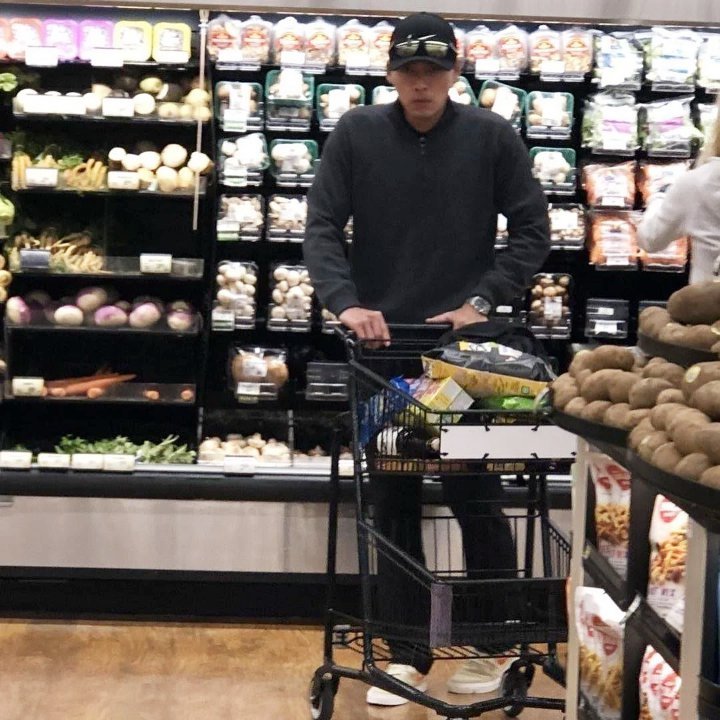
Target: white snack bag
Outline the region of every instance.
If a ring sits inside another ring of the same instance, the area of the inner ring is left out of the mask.
[[[651,553],[647,596],[648,604],[678,632],[682,632],[685,595],[685,586],[687,546],[688,515],[662,495],[658,495],[655,502],[650,529],[650,539]]]
[[[615,604],[607,594],[603,593],[597,597],[599,610],[598,615],[595,619],[595,634],[601,670],[600,675],[599,710],[602,717],[606,720],[620,720],[622,703],[623,655],[624,642],[623,613]]]

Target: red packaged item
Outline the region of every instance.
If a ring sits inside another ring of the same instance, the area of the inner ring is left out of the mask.
[[[635,169],[637,164],[633,161],[612,165],[600,164],[594,164],[586,165],[583,169],[583,186],[587,194],[589,205],[593,207],[624,208],[632,208],[634,204],[636,191],[635,180]]]
[[[616,213],[597,213],[593,216],[589,241],[590,263],[602,267],[623,267],[636,266],[638,259],[638,249],[636,229],[633,214],[628,212],[618,212]]]
[[[689,161],[683,161],[679,162],[665,163],[644,162],[640,163],[637,184],[645,205],[647,206],[652,199],[659,193],[663,192],[672,185],[675,181],[689,169]]]

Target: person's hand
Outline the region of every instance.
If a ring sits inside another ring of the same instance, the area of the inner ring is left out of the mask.
[[[376,346],[389,345],[390,341],[390,333],[384,317],[381,312],[359,307],[351,307],[342,312],[338,317],[341,323],[354,332],[360,340],[367,341],[377,341],[377,343],[371,343]]]
[[[481,322],[485,322],[489,319],[484,315],[478,312],[470,305],[466,303],[459,308],[455,310],[437,315],[426,320],[427,323],[447,323],[452,324],[453,329],[457,330],[467,325]]]

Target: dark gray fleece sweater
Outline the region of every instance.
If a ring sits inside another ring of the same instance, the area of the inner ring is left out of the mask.
[[[544,262],[550,246],[546,198],[531,173],[528,151],[509,123],[490,111],[449,102],[440,122],[423,136],[408,124],[398,102],[387,105],[360,107],[345,114],[327,140],[316,178],[308,195],[308,215],[303,255],[321,303],[336,315],[354,305],[382,311],[389,322],[413,323],[461,306],[469,296],[480,295],[497,305],[520,295]],[[496,256],[494,248],[498,212],[508,217],[509,248]],[[355,240],[346,256],[343,228],[352,214]]]

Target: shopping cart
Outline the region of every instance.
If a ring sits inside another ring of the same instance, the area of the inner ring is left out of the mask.
[[[537,666],[558,683],[564,683],[564,672],[557,658],[557,644],[567,641],[565,585],[569,567],[570,544],[549,519],[546,475],[567,470],[573,458],[558,446],[552,425],[536,413],[477,410],[438,412],[416,402],[398,378],[422,375],[421,354],[437,345],[439,334],[425,326],[392,326],[392,344],[375,348],[343,332],[350,371],[350,422],[354,459],[354,495],[362,617],[353,617],[335,610],[338,513],[340,488],[339,451],[343,431],[338,425],[332,446],[327,565],[327,610],[324,638],[324,663],[314,673],[309,690],[312,720],[330,720],[340,678],[359,680],[431,709],[447,718],[470,718],[501,708],[512,718],[525,707],[564,710],[563,699],[531,697],[528,692]],[[429,480],[460,476],[477,478],[477,483],[489,475],[512,475],[515,482],[524,484],[525,493],[517,511],[504,504],[503,514],[511,528],[517,566],[489,571],[470,566],[460,545],[456,518],[440,505],[423,519],[425,566],[382,535],[373,522],[372,500],[367,491],[369,474],[391,483],[399,475],[417,475]],[[389,647],[400,643],[427,649],[434,659],[467,659],[484,656],[509,657],[499,696],[470,704],[452,704],[426,694],[383,671],[376,663],[391,659]],[[380,561],[414,585],[428,614],[422,623],[409,624],[387,616],[387,603],[380,609],[377,569]],[[514,448],[526,446],[526,457],[489,451],[488,437],[497,430],[501,433],[500,447],[508,431],[515,434]],[[354,649],[363,655],[361,669],[337,665],[332,656],[335,647]],[[538,543],[541,557],[535,559]]]

